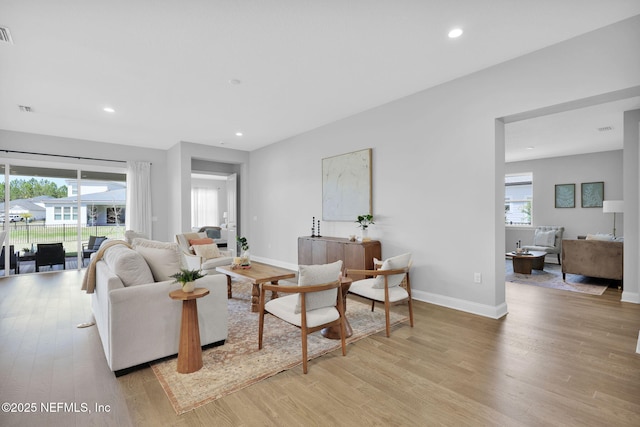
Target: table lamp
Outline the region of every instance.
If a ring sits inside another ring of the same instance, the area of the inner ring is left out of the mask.
[[[613,236],[616,237],[616,228],[615,224],[616,218],[616,213],[623,213],[624,209],[624,201],[620,200],[612,200],[608,201],[603,201],[603,213],[613,213],[614,217],[613,226]]]

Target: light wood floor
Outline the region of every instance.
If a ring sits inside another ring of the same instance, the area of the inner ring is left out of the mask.
[[[82,272],[70,271],[0,278],[0,402],[37,403],[37,412],[18,414],[0,412],[1,426],[174,425],[180,426],[323,425],[350,425],[545,426],[640,426],[640,355],[635,353],[640,325],[640,305],[621,303],[619,290],[611,288],[599,297],[523,285],[507,286],[508,315],[498,321],[416,301],[414,329],[405,324],[395,328],[390,339],[381,333],[348,346],[346,358],[338,351],[310,362],[308,375],[303,375],[300,366],[178,417],[149,367],[116,379],[108,369],[95,327],[79,329],[74,326],[91,319],[88,296],[78,291]],[[81,412],[84,402],[91,413],[42,413],[40,403],[74,403]],[[96,413],[95,404],[108,408],[108,412]]]

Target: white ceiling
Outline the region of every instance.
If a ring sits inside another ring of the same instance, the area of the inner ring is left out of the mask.
[[[509,162],[545,158],[623,149],[623,112],[640,108],[640,97],[632,97],[621,100],[539,117],[507,124],[505,128],[505,161]]]
[[[181,0],[69,0],[62,2],[46,0],[0,0],[0,26],[9,28],[14,44],[0,43],[0,129],[11,130],[166,149],[181,141],[252,150],[402,97],[636,15],[640,14],[640,1],[634,0],[394,0]],[[508,140],[535,146],[539,154],[545,138],[524,142],[524,137],[508,136]],[[507,125],[509,134],[527,133],[525,122]],[[448,39],[447,32],[458,25],[466,32],[457,40]],[[610,123],[589,118],[590,129]],[[33,113],[20,113],[18,105],[31,106]],[[111,105],[117,112],[110,114],[101,109]]]

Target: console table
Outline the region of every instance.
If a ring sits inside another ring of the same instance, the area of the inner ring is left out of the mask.
[[[307,236],[298,238],[298,264],[304,265],[325,264],[334,262],[338,260],[342,260],[344,269],[374,270],[373,257],[381,259],[381,245],[380,241],[373,240],[364,242],[352,241],[346,238],[328,237],[314,237]],[[364,276],[354,275],[350,276],[354,281],[365,278]]]

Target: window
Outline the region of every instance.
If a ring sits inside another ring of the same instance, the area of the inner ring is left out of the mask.
[[[513,226],[528,226],[532,225],[533,181],[532,173],[520,173],[518,174],[509,174],[505,176],[505,224]]]
[[[54,218],[57,222],[58,221],[62,220],[62,207],[58,206],[54,207]]]

